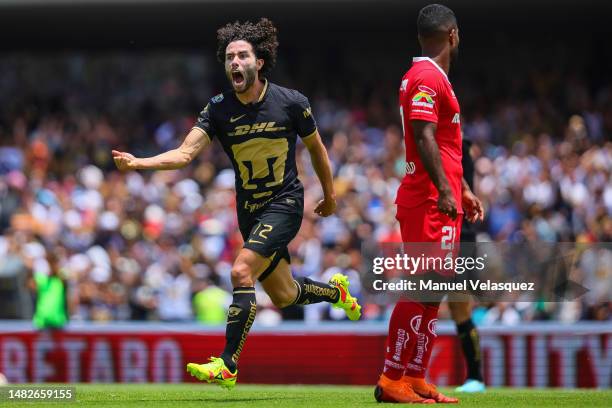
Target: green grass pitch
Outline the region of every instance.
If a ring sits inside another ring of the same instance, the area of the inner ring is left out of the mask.
[[[378,407],[384,406],[375,402],[373,395],[373,387],[349,386],[318,386],[238,385],[233,391],[227,391],[212,385],[202,384],[141,384],[137,385],[111,384],[100,385],[78,384],[76,388],[77,401],[52,403],[38,402],[25,402],[17,403],[0,401],[1,407],[13,407],[28,406],[41,407],[45,406],[62,407],[80,406],[89,407],[145,407],[150,408],[165,407],[180,408],[195,407],[199,408],[246,407],[252,408],[265,407],[289,407],[294,408],[311,407],[315,408]],[[612,407],[612,390],[515,389],[498,388],[489,390],[483,394],[456,394],[450,389],[445,389],[450,395],[459,396],[461,407],[589,407]]]

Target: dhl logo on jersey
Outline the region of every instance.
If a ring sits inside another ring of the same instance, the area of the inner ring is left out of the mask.
[[[228,133],[228,136],[238,136],[257,133],[266,132],[274,132],[284,130],[287,128],[283,127],[275,127],[276,122],[264,122],[262,123],[257,123],[250,125],[240,125],[235,127],[234,132]]]

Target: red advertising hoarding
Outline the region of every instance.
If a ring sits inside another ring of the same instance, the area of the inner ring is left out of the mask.
[[[223,331],[198,328],[174,330],[162,325],[146,325],[141,327],[109,330],[93,328],[51,332],[37,332],[30,330],[0,330],[0,369],[12,383],[39,382],[177,382],[194,381],[183,371],[186,362],[202,362],[222,349],[224,340]],[[481,341],[485,379],[490,386],[611,387],[612,351],[610,325],[548,326],[543,331],[539,325],[516,328],[481,328]],[[385,338],[383,326],[358,331],[306,330],[302,327],[289,330],[256,330],[250,335],[240,361],[240,382],[247,383],[290,384],[374,384],[382,367]],[[441,385],[457,384],[463,381],[464,365],[458,340],[448,328],[440,331],[431,359],[430,380]]]

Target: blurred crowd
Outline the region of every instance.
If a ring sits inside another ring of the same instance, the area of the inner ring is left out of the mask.
[[[230,273],[232,261],[242,244],[235,215],[234,175],[229,161],[216,142],[185,170],[119,173],[114,167],[110,153],[113,147],[143,157],[176,147],[191,127],[204,102],[218,91],[209,73],[220,68],[203,57],[191,55],[103,55],[90,58],[71,54],[33,59],[25,55],[12,55],[0,61],[0,103],[3,107],[0,119],[0,278],[55,273],[48,260],[50,252],[60,259],[61,277],[66,286],[67,307],[70,320],[130,320],[199,321],[212,324],[223,323],[231,297]],[[471,153],[475,161],[475,192],[486,206],[486,221],[476,226],[481,241],[608,243],[606,251],[586,250],[573,272],[590,291],[572,302],[522,301],[475,305],[480,322],[513,324],[529,320],[609,320],[612,277],[612,83],[592,89],[580,75],[563,82],[564,91],[559,93],[553,78],[535,73],[529,78],[538,95],[490,101],[485,106],[474,102],[478,95],[465,91],[466,107],[462,118],[464,137],[472,142]],[[375,93],[357,103],[339,102],[317,89],[310,101],[331,160],[338,203],[336,215],[323,219],[312,212],[322,194],[306,151],[301,144],[296,152],[300,178],[305,187],[305,214],[302,228],[290,247],[293,274],[326,280],[339,270],[349,275],[354,292],[363,299],[365,319],[384,319],[389,310],[384,301],[359,286],[363,271],[362,244],[401,241],[394,206],[395,193],[405,171],[403,137],[394,105],[396,95]],[[326,304],[277,310],[263,292],[258,291],[258,323],[273,325],[287,318],[309,321],[343,318]],[[31,283],[32,296],[36,296],[36,284]]]

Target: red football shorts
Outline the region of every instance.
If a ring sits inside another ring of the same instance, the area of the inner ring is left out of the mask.
[[[426,263],[429,267],[423,267],[416,271],[417,274],[432,271],[445,275],[451,275],[452,271],[440,270],[439,263],[449,256],[456,257],[459,250],[461,229],[463,214],[459,214],[455,220],[444,214],[438,210],[436,202],[429,201],[419,206],[408,208],[398,205],[396,217],[400,224],[402,240],[404,244],[404,252],[412,257],[424,257],[431,258],[431,262]]]

